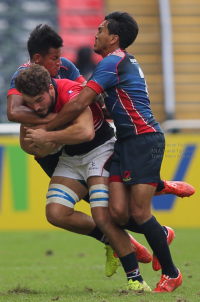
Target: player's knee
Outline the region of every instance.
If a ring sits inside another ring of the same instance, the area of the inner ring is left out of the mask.
[[[89,190],[90,204],[91,209],[93,218],[95,222],[100,229],[104,229],[107,226],[108,222],[108,217],[110,217],[108,205],[109,198],[108,195],[108,186],[103,184],[97,184],[99,185],[95,185],[91,186]]]
[[[102,230],[105,230],[103,229],[107,228],[108,220],[106,216],[102,215],[96,215],[94,216],[93,217],[93,218],[97,226]]]
[[[74,209],[69,208],[55,203],[51,203],[51,204],[46,205],[46,217],[48,222],[53,225],[58,227],[62,227],[64,224],[66,229],[69,223],[70,226],[70,216],[74,213]]]
[[[71,215],[74,211],[74,206],[79,200],[79,199],[75,192],[74,192],[65,186],[57,184],[51,184],[49,187],[47,195],[46,210],[46,217],[48,222],[55,226],[61,226],[63,222],[67,223],[67,217]]]
[[[119,224],[120,225],[124,225],[129,221],[130,217],[129,213],[126,213],[123,208],[118,207],[114,207],[110,206],[110,212],[111,216],[115,223]]]
[[[59,208],[59,205],[52,203],[47,205],[46,206],[46,215],[47,221],[51,224],[55,226],[58,226],[59,225],[59,221],[60,221],[62,213]]]
[[[52,203],[47,205],[46,206],[46,218],[49,223],[55,226],[57,226],[58,214],[59,214],[56,208],[57,205]]]
[[[138,208],[134,210],[131,214],[133,218],[137,224],[141,224],[145,222],[151,217],[151,213],[145,209]]]

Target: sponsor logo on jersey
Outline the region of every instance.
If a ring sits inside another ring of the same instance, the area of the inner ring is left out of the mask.
[[[130,62],[133,64],[137,63],[137,60],[135,59],[130,59]]]

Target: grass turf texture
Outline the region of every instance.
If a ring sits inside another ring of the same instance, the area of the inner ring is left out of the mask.
[[[104,245],[89,237],[77,235],[63,231],[42,231],[32,232],[28,231],[14,232],[0,232],[0,301],[10,302],[11,301],[33,301],[48,302],[52,301],[83,302],[87,301],[94,302],[126,301],[145,302],[164,301],[171,302],[200,302],[200,260],[199,256],[200,242],[200,229],[193,230],[176,230],[176,237],[171,246],[171,249],[174,261],[183,274],[183,285],[172,293],[156,294],[149,293],[139,294],[125,290],[126,280],[122,267],[119,267],[117,274],[110,278],[105,278],[105,254]],[[141,272],[144,279],[147,283],[153,289],[160,278],[158,272],[153,271],[150,264],[141,264]],[[145,240],[142,235],[135,234],[135,238],[148,247]]]

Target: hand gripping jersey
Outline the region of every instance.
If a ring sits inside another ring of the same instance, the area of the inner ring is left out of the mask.
[[[162,132],[159,124],[155,119],[151,109],[150,108],[150,101],[148,95],[148,90],[144,75],[141,69],[133,55],[129,54],[125,51],[118,49],[99,62],[94,72],[88,81],[87,86],[95,90],[98,94],[104,92],[105,100],[105,104],[114,122],[116,129],[117,138],[121,138],[129,136],[152,132]]]
[[[95,148],[103,144],[114,136],[114,130],[104,118],[104,116],[100,107],[97,103],[93,103],[90,107],[93,116],[95,135],[94,139],[88,142],[83,143],[74,145],[66,145],[64,148],[66,153],[70,156],[85,154],[89,152]],[[52,83],[53,83],[56,94],[56,98],[55,102],[54,111],[56,113],[60,112],[63,106],[69,101],[77,96],[83,88],[79,83],[65,79],[57,80],[52,79]]]
[[[80,75],[79,71],[72,62],[62,57],[61,56],[61,61],[62,63],[60,67],[60,69],[57,76],[56,75],[56,79],[60,79],[65,78],[74,81],[81,82],[81,83],[85,81],[83,77]],[[21,94],[15,87],[15,77],[18,75],[19,71],[24,70],[22,69],[29,68],[30,66],[30,59],[28,62],[20,66],[17,70],[12,77],[9,92],[8,90],[8,95],[14,94],[18,94],[21,95]]]

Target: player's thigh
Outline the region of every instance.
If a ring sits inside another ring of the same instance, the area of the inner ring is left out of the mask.
[[[65,177],[57,176],[53,176],[49,185],[48,191],[46,197],[46,204],[49,212],[53,207],[54,212],[56,208],[58,210],[62,208],[61,206],[57,206],[57,205],[61,205],[71,209],[71,211],[73,211],[75,204],[86,195],[87,191],[87,188],[76,179],[73,179]],[[49,206],[50,204],[54,204],[54,206]]]
[[[120,151],[118,143],[117,145],[116,143],[114,153],[111,159],[109,183],[109,204],[111,216],[116,220],[122,224],[122,223],[126,223],[126,220],[128,220],[130,216],[129,205],[129,198],[130,188],[124,184],[122,175],[121,174],[121,166]]]
[[[108,177],[96,176],[92,176],[90,177],[89,177],[87,181],[88,186],[89,190],[91,186],[100,184],[108,186],[109,179]]]
[[[98,207],[108,208],[109,199],[108,184],[108,177],[94,176],[88,178],[89,197],[90,205],[91,209],[95,207],[95,208]]]
[[[67,222],[66,218],[70,216],[74,213],[74,207],[77,202],[85,196],[88,191],[86,187],[78,181],[79,180],[58,176],[53,176],[50,183],[47,195],[46,206],[46,216],[48,221],[53,224],[59,224],[57,223],[63,221]]]
[[[88,192],[88,190],[86,186],[82,184],[79,180],[71,178],[59,176],[53,176],[50,182],[50,185],[55,184],[59,184],[64,186],[68,188],[74,192],[75,193],[76,193],[80,200],[81,199],[85,197],[85,196]]]

